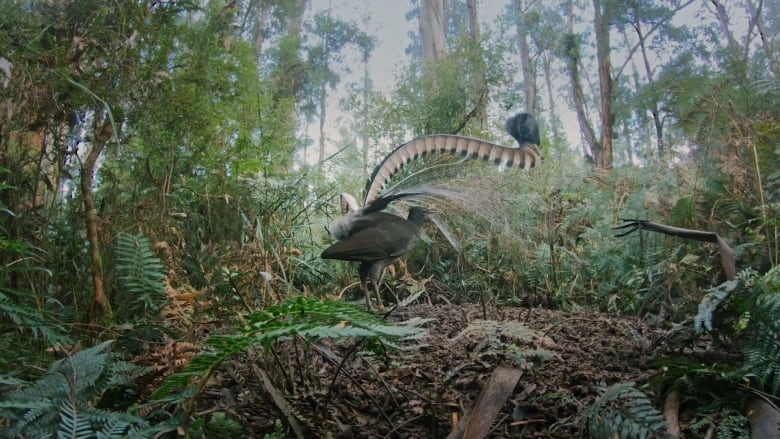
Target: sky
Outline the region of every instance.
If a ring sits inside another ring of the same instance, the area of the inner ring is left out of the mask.
[[[354,21],[362,28],[364,18],[368,9],[370,18],[368,25],[368,33],[376,37],[377,44],[369,66],[370,75],[375,89],[386,94],[394,89],[399,68],[408,62],[408,57],[404,52],[409,43],[408,32],[417,32],[417,21],[410,22],[404,17],[411,7],[410,0],[311,0],[311,7],[308,13],[313,15],[317,11],[326,10],[330,7],[333,14],[341,19]],[[331,96],[329,100],[326,133],[326,143],[335,151],[334,145],[338,142],[338,118],[341,113],[338,107],[338,101],[341,96]],[[479,3],[480,23],[483,28],[494,19],[506,6],[510,0],[484,0]],[[356,82],[362,74],[362,69],[356,68],[352,76],[342,75],[341,89],[349,82]],[[319,138],[318,123],[308,126],[307,133],[316,143]],[[307,162],[316,164],[316,148],[308,148]]]
[[[367,10],[370,17],[368,25],[368,33],[376,37],[377,43],[369,68],[372,81],[375,89],[387,94],[393,90],[400,67],[408,63],[408,58],[404,51],[409,43],[408,32],[417,32],[417,22],[408,22],[404,16],[411,7],[411,0],[311,0],[309,14],[331,8],[331,12],[339,18],[353,21],[362,27],[362,22]],[[559,102],[557,109],[565,130],[568,143],[571,148],[579,149],[581,140],[578,123],[573,109],[569,108],[568,98]],[[326,129],[326,145],[330,145],[329,152],[334,152],[338,143],[338,123],[346,123],[338,118],[341,114],[338,102],[343,95],[343,90],[341,95],[337,94],[330,96],[328,107],[328,117]],[[503,13],[512,0],[482,0],[478,3],[481,29],[489,29],[499,14]],[[711,14],[704,5],[693,4],[675,17],[675,25],[686,24],[693,26],[700,24],[702,19],[712,19]],[[747,26],[744,9],[729,4],[729,13],[732,29],[739,36]],[[362,74],[362,68],[356,67],[352,75],[343,75],[339,89],[344,90],[347,83],[359,81]],[[305,131],[317,143],[319,138],[318,125],[316,122]],[[308,148],[307,162],[316,163],[316,148]],[[619,65],[623,62],[618,52],[613,52],[613,67]],[[347,59],[357,60],[356,56]],[[515,38],[514,34],[507,38]]]

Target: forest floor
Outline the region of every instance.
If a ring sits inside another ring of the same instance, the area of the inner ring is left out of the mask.
[[[656,342],[663,339],[665,331],[640,320],[587,312],[564,312],[535,308],[507,307],[483,309],[480,305],[412,305],[391,313],[388,319],[396,321],[417,318],[429,319],[424,338],[402,343],[400,349],[388,350],[383,357],[365,353],[375,351],[353,339],[306,344],[299,340],[275,348],[268,354],[258,350],[253,357],[229,360],[216,375],[198,404],[201,414],[224,410],[238,418],[248,436],[261,438],[273,430],[274,420],[281,419],[289,437],[295,437],[289,423],[298,423],[302,437],[337,438],[446,438],[463,415],[471,411],[494,371],[502,365],[521,375],[507,399],[498,399],[497,416],[482,420],[492,425],[488,438],[585,438],[583,414],[610,385],[634,381],[641,387],[657,370],[647,363]],[[654,401],[660,400],[649,385],[642,389]],[[272,383],[285,383],[283,389]]]

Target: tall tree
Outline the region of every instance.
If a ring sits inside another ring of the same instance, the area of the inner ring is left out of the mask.
[[[644,89],[650,92],[645,94],[646,99],[639,101],[647,106],[636,110],[640,112],[648,111],[651,115],[655,134],[656,146],[659,157],[663,158],[666,154],[664,140],[663,125],[665,117],[662,111],[657,93],[652,93],[657,87],[655,70],[649,54],[652,42],[652,34],[664,28],[666,35],[676,34],[681,32],[671,26],[671,22],[677,12],[691,4],[694,0],[687,0],[683,2],[677,2],[672,9],[652,1],[636,1],[626,6],[626,14],[621,15],[636,35],[636,44],[629,49],[626,63],[633,62],[633,55],[638,50],[641,57],[641,63],[644,68],[644,83],[640,83],[637,76],[634,82],[637,90]],[[623,66],[617,72],[616,77],[622,74]],[[621,29],[626,28],[621,21]]]
[[[105,289],[101,240],[101,220],[94,197],[96,172],[106,149],[112,143],[117,146],[125,119],[138,103],[154,92],[155,84],[167,68],[168,54],[173,44],[165,38],[175,34],[176,16],[184,12],[177,4],[160,5],[153,1],[123,2],[93,0],[88,3],[72,1],[32,3],[24,6],[13,6],[26,11],[29,28],[14,29],[17,38],[32,29],[37,36],[28,44],[9,52],[13,71],[10,80],[19,92],[18,99],[43,131],[50,134],[47,147],[57,150],[58,167],[76,163],[80,201],[83,205],[82,216],[88,248],[92,293],[90,320],[98,322],[111,321],[112,315],[111,305]],[[27,105],[27,95],[36,98]],[[2,141],[7,148],[8,137]]]
[[[445,33],[445,4],[444,0],[421,0],[421,11],[419,21],[419,31],[422,48],[422,57],[424,63],[437,62],[443,61],[445,54],[445,46],[446,42]]]
[[[274,129],[262,131],[261,143],[269,146],[269,150],[282,150],[295,146],[296,106],[306,81],[306,71],[302,57],[304,14],[310,0],[280,0],[283,7],[274,10],[273,16],[278,20],[278,33],[269,48],[261,52],[261,66],[265,72],[264,78],[272,96],[272,100],[261,107],[259,116],[262,121],[271,121]],[[289,158],[294,151],[286,151],[269,168],[269,173],[285,173],[289,167]],[[261,42],[255,42],[255,48],[260,47]],[[287,120],[287,124],[277,123]],[[262,35],[267,35],[265,28]]]
[[[585,98],[580,82],[579,64],[581,58],[579,37],[573,31],[574,9],[573,0],[568,1],[568,34],[564,37],[565,53],[577,117],[580,125],[580,130],[590,150],[585,156],[596,166],[603,169],[610,169],[613,165],[612,139],[614,127],[614,116],[612,107],[613,91],[613,84],[611,68],[609,27],[615,5],[606,0],[593,0],[592,4],[594,16],[593,24],[595,32],[597,55],[597,69],[599,77],[599,108],[600,132],[597,136],[587,116]]]
[[[533,6],[534,1],[524,4],[524,0],[512,0],[513,14],[515,23],[517,43],[523,75],[523,88],[525,99],[526,111],[537,115],[536,100],[537,91],[535,70],[532,66],[528,32],[528,25],[526,21],[527,10]]]
[[[593,0],[594,14],[594,23],[597,51],[597,58],[599,78],[600,116],[600,141],[596,143],[593,151],[594,161],[597,166],[604,169],[612,168],[613,162],[612,140],[615,120],[612,107],[613,93],[613,83],[611,67],[610,24],[614,6],[607,0]]]
[[[562,44],[567,67],[574,106],[580,128],[580,132],[585,142],[583,145],[583,153],[588,160],[595,163],[592,153],[598,146],[598,139],[587,115],[586,102],[581,83],[579,66],[581,58],[581,45],[580,38],[574,31],[574,0],[568,0],[567,5],[567,33],[564,35]]]
[[[308,27],[308,31],[319,39],[319,43],[307,48],[308,88],[309,109],[316,108],[316,112],[319,118],[319,151],[318,162],[322,162],[325,157],[325,130],[327,111],[328,88],[333,89],[341,82],[340,73],[349,70],[345,62],[345,49],[350,45],[358,46],[362,56],[368,58],[373,48],[373,39],[363,33],[355,23],[340,20],[333,17],[329,9],[314,16],[313,24]]]
[[[772,73],[775,79],[780,79],[780,64],[778,61],[776,52],[773,46],[773,42],[776,36],[776,32],[770,33],[771,27],[765,26],[763,17],[767,15],[763,9],[769,9],[771,12],[771,8],[765,8],[762,0],[756,5],[753,0],[746,0],[746,7],[749,14],[751,23],[755,25],[761,40],[761,45],[768,62],[769,69]]]
[[[474,46],[476,53],[475,55],[478,63],[476,67],[473,79],[473,88],[477,93],[475,96],[475,113],[479,122],[480,130],[486,130],[488,125],[487,120],[487,88],[485,75],[486,67],[484,60],[484,51],[482,47],[481,34],[478,17],[478,0],[467,0],[469,31],[469,36]]]

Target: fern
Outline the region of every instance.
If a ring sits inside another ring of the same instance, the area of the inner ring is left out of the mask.
[[[315,298],[299,296],[299,297],[251,314],[247,319],[247,325],[241,334],[210,336],[205,343],[206,349],[194,357],[182,371],[167,378],[164,382],[153,394],[153,398],[162,398],[171,391],[184,389],[182,393],[170,399],[182,401],[193,397],[197,397],[208,377],[224,360],[252,346],[259,345],[268,348],[278,340],[296,335],[309,338],[371,337],[404,339],[417,337],[423,330],[417,326],[425,320],[406,325],[389,325],[377,316],[353,305],[339,301],[321,300]],[[189,388],[192,378],[199,378],[199,388]]]
[[[116,247],[117,261],[116,267],[119,274],[119,278],[126,290],[125,296],[132,298],[129,306],[132,311],[142,311],[145,316],[158,312],[164,304],[166,299],[165,294],[164,281],[166,277],[165,268],[160,259],[152,252],[149,239],[141,234],[133,235],[126,233],[120,233]]]
[[[757,299],[755,308],[750,315],[750,321],[748,325],[749,339],[745,346],[743,368],[748,373],[756,376],[760,388],[776,395],[780,390],[780,328],[780,292],[773,288],[776,283],[775,277],[780,271],[775,267],[758,282],[756,287],[761,293]]]
[[[106,411],[94,407],[104,390],[117,383],[127,383],[147,371],[123,362],[114,362],[110,353],[111,341],[81,351],[51,364],[48,371],[37,381],[25,384],[21,389],[8,392],[0,398],[0,418],[9,421],[11,426],[0,432],[0,437],[43,437],[94,438],[96,430],[107,433],[98,437],[125,437],[131,432],[150,428],[145,420],[127,413]]]
[[[473,351],[478,352],[479,355],[502,355],[511,360],[520,367],[527,367],[531,363],[540,363],[556,355],[549,350],[538,348],[523,350],[518,348],[519,343],[544,344],[548,342],[543,335],[516,321],[499,321],[475,319],[458,334],[449,341],[452,343],[457,342],[465,338],[470,337],[475,339],[477,346]]]
[[[587,430],[594,439],[619,437],[623,439],[667,438],[668,426],[662,415],[653,405],[644,393],[635,388],[634,383],[619,383],[609,388],[586,412]]]

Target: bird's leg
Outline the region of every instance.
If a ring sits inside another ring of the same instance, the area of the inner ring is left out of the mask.
[[[372,311],[372,307],[370,301],[370,293],[368,289],[367,283],[367,279],[363,278],[361,278],[360,283],[366,299],[367,309]]]
[[[382,300],[380,293],[380,289],[381,279],[380,281],[372,280],[374,286],[377,299],[378,303],[378,306],[379,310],[383,310],[384,308]]]

